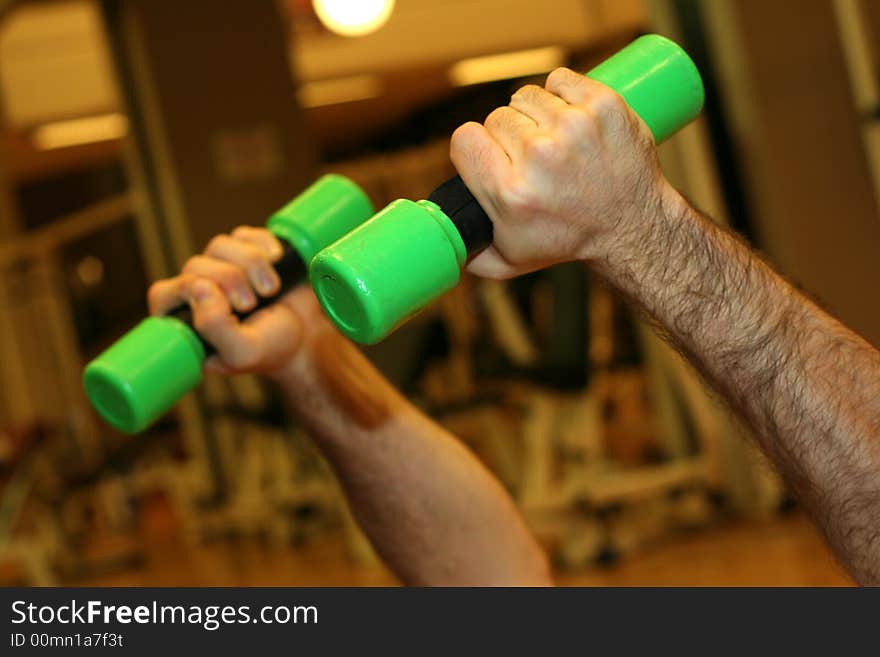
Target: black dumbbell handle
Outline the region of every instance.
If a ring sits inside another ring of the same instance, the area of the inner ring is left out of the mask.
[[[462,180],[460,176],[455,176],[441,185],[429,195],[428,200],[437,204],[452,221],[461,235],[469,255],[473,255],[490,245],[493,239],[493,225],[489,217],[473,196]]]

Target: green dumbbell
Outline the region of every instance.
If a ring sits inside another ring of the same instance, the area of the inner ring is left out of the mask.
[[[371,344],[381,340],[397,326],[458,283],[461,269],[469,256],[488,246],[492,240],[492,222],[457,176],[440,186],[426,201],[397,200],[358,228],[318,254],[310,265],[310,279],[322,307],[342,332],[357,342]],[[693,120],[701,111],[704,100],[704,90],[698,70],[686,53],[676,43],[657,35],[648,35],[639,38],[589,72],[587,76],[614,89],[643,120],[659,143]]]
[[[126,433],[136,433],[146,428],[200,382],[204,361],[215,349],[193,329],[191,309],[182,305],[165,316],[146,318],[89,364],[83,373],[83,382],[88,398],[99,413],[109,424]],[[339,175],[328,175],[323,177],[283,208],[270,217],[266,227],[280,239],[284,248],[283,256],[274,266],[281,281],[281,291],[272,298],[262,299],[254,311],[238,314],[242,319],[271,303],[306,277],[308,264],[315,254],[367,220],[375,212],[366,194],[353,182]]]

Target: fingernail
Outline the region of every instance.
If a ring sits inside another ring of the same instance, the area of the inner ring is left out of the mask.
[[[232,295],[232,301],[234,306],[239,309],[246,310],[256,303],[256,301],[251,294],[239,290],[235,290]]]
[[[275,279],[267,272],[262,270],[256,271],[256,287],[261,294],[271,294],[275,288]]]

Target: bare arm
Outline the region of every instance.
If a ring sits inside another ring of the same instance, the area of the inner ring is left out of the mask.
[[[638,234],[621,235],[595,265],[611,282],[655,318],[674,343],[696,364],[736,410],[749,420],[762,447],[817,520],[838,555],[854,577],[863,584],[880,584],[880,355],[872,346],[831,317],[791,286],[736,237],[714,225],[673,192],[666,201],[645,214]]]
[[[473,273],[501,279],[560,261],[583,259],[656,320],[660,327],[753,426],[761,444],[822,527],[840,558],[860,583],[880,584],[880,354],[794,289],[739,240],[693,210],[662,176],[650,132],[613,91],[565,68],[551,73],[544,88],[529,86],[515,93],[508,106],[495,110],[483,124],[467,123],[453,137],[452,158],[465,182],[490,215],[495,227],[495,244],[470,264]]]
[[[330,460],[342,482],[355,515],[386,562],[406,583],[456,585],[544,585],[550,583],[545,559],[504,489],[460,442],[401,397],[356,348],[322,320],[310,323],[311,331],[301,355],[279,376],[288,399]],[[321,312],[309,294],[315,318]]]
[[[220,358],[209,359],[208,368],[224,373],[260,372],[279,382],[290,405],[305,424],[340,478],[354,514],[386,564],[408,585],[550,585],[547,561],[506,492],[470,451],[455,438],[407,402],[350,342],[340,336],[323,316],[310,289],[301,288],[240,324],[231,311],[231,305],[240,311],[252,308],[258,293],[269,297],[278,287],[269,263],[281,253],[277,241],[262,229],[243,228],[213,241],[204,254],[191,259],[180,276],[153,285],[150,295],[151,310],[158,314],[187,299],[193,307],[195,327],[219,350]]]

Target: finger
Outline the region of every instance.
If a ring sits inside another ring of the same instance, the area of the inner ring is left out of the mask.
[[[280,290],[280,280],[265,252],[252,244],[232,237],[228,235],[221,235],[212,239],[205,251],[206,255],[237,265],[246,272],[248,279],[255,290],[262,296],[271,296]]]
[[[257,303],[257,299],[249,283],[248,277],[242,268],[225,261],[213,257],[201,256],[194,256],[188,260],[183,269],[184,273],[198,277],[210,279],[219,285],[237,311],[244,312],[251,310]]]
[[[489,134],[497,141],[512,160],[518,159],[523,153],[524,144],[539,133],[537,124],[534,120],[509,106],[504,106],[496,109],[488,116],[484,124]]]
[[[499,143],[493,139],[484,126],[478,123],[472,122],[465,124],[456,130],[452,137],[450,149],[451,159],[466,186],[480,205],[494,221],[500,214],[495,202],[496,192],[511,177],[512,169],[510,159]]]
[[[548,77],[546,84],[547,89],[572,105],[578,106],[587,110],[591,118],[607,129],[617,130],[622,128],[634,114],[622,97],[610,87],[568,69],[562,68],[553,71]]]
[[[275,345],[271,351],[264,353],[263,357],[271,360],[272,362],[252,364],[258,366],[270,366],[288,360],[299,347],[302,340],[303,329],[300,318],[287,303],[276,303],[261,310],[250,317],[242,326],[242,331],[246,339],[252,343],[257,343],[263,345]]]
[[[515,265],[506,260],[494,246],[490,246],[473,259],[467,266],[467,271],[479,277],[501,280],[505,280],[523,275],[546,268],[553,262],[537,262],[526,264]]]
[[[551,129],[555,123],[555,118],[558,113],[569,107],[568,103],[558,96],[536,85],[526,85],[511,96],[510,106],[524,115],[532,119],[541,129]]]
[[[243,329],[242,325],[233,313],[226,296],[218,285],[210,279],[191,277],[186,284],[186,294],[193,313],[193,326],[203,338],[216,348],[224,364],[237,368],[247,367],[256,351],[256,346]]]
[[[302,326],[298,315],[292,307],[284,303],[276,303],[254,314],[238,327],[237,345],[233,349],[238,348],[237,353],[227,348],[220,351],[221,355],[215,355],[206,360],[204,367],[206,371],[224,375],[232,374],[243,369],[255,371],[286,360],[299,348],[303,338]],[[283,345],[283,348],[267,352],[262,348],[256,350],[255,345]],[[236,358],[232,353],[243,354]]]
[[[232,231],[232,237],[253,245],[260,249],[264,252],[271,262],[275,262],[281,258],[283,254],[283,247],[279,239],[267,229],[248,226],[241,226]]]
[[[545,84],[546,90],[570,104],[581,105],[585,103],[594,95],[608,87],[568,68],[557,68],[549,74]]]
[[[467,271],[479,277],[500,280],[505,280],[513,277],[517,274],[516,268],[507,261],[497,250],[494,246],[490,246],[480,253],[471,260],[466,267]]]
[[[149,312],[154,316],[158,316],[163,315],[186,302],[186,276],[179,276],[172,278],[158,281],[150,286],[147,296]]]

